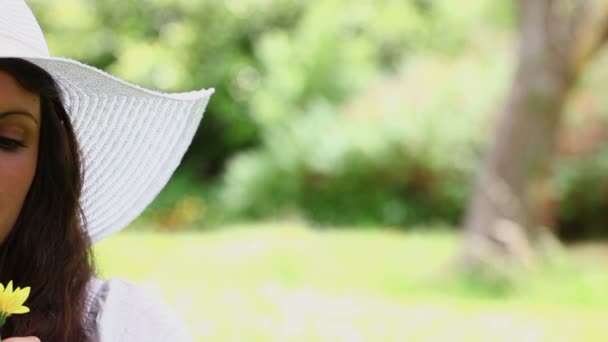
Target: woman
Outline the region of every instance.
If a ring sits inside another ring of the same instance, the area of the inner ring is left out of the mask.
[[[162,188],[178,164],[194,134],[212,90],[181,94],[159,94],[130,85],[92,68],[71,60],[50,57],[44,38],[35,18],[23,0],[3,0],[0,4],[0,281],[5,284],[11,279],[17,287],[31,286],[31,293],[26,303],[31,313],[10,317],[1,332],[6,341],[177,341],[190,340],[183,324],[165,304],[126,281],[115,279],[103,282],[95,277],[90,245],[121,229],[136,217]]]

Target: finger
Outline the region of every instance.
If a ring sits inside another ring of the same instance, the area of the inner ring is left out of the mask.
[[[4,342],[41,342],[40,339],[34,336],[31,336],[27,337],[15,337],[1,340]]]

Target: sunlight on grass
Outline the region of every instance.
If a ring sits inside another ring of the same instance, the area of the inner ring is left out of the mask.
[[[156,291],[185,318],[196,341],[514,341],[578,341],[603,340],[608,334],[604,318],[608,312],[608,278],[598,265],[561,267],[553,271],[530,276],[528,281],[514,285],[495,295],[491,286],[442,277],[441,272],[456,251],[458,239],[450,233],[432,232],[403,233],[387,230],[311,230],[303,227],[278,225],[270,227],[239,227],[204,233],[170,234],[130,232],[119,234],[95,246],[102,277],[123,277]]]

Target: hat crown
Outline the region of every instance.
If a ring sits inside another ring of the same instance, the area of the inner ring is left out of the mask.
[[[40,26],[33,13],[24,0],[0,0],[0,57],[50,57],[49,49]]]

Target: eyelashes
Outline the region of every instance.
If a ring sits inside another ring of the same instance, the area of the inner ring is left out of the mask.
[[[8,138],[0,137],[0,150],[3,150],[7,152],[16,152],[18,149],[27,147],[23,142],[16,140]]]

